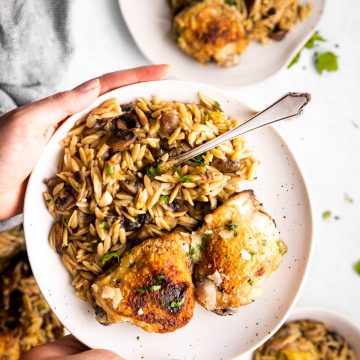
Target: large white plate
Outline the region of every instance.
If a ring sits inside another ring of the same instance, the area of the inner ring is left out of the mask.
[[[24,223],[27,248],[32,269],[41,290],[52,309],[67,329],[88,346],[113,350],[128,359],[139,359],[142,355],[146,359],[232,359],[254,348],[264,341],[280,326],[294,302],[298,294],[305,275],[311,251],[312,239],[312,219],[310,202],[302,175],[288,147],[277,133],[270,127],[252,133],[247,136],[257,156],[261,161],[257,180],[251,183],[244,183],[243,189],[253,188],[266,209],[274,218],[289,249],[278,270],[264,284],[262,297],[252,304],[242,308],[238,315],[231,317],[221,317],[196,306],[194,317],[187,326],[173,333],[167,334],[149,334],[137,327],[129,324],[121,324],[105,327],[96,322],[93,311],[89,305],[75,296],[69,276],[57,254],[49,247],[48,236],[53,221],[47,211],[42,194],[46,189],[43,180],[56,174],[56,165],[62,149],[59,143],[76,121],[90,110],[109,98],[116,97],[121,104],[139,97],[149,97],[155,93],[166,99],[175,99],[181,101],[197,101],[196,94],[198,90],[220,102],[225,112],[238,119],[246,119],[253,110],[215,88],[195,83],[169,80],[136,84],[118,89],[104,95],[95,101],[89,108],[67,120],[58,130],[47,146],[30,177],[25,198]]]
[[[138,47],[149,60],[154,63],[168,63],[174,67],[174,74],[176,78],[203,82],[221,86],[243,86],[261,81],[273,75],[286,66],[314,31],[320,19],[325,7],[325,0],[312,0],[314,7],[313,13],[305,22],[297,24],[294,30],[286,36],[284,40],[277,42],[273,41],[269,45],[265,46],[252,42],[245,53],[239,57],[239,65],[228,68],[220,68],[213,64],[203,65],[187,55],[177,47],[171,34],[171,15],[167,0],[118,0],[126,23]]]

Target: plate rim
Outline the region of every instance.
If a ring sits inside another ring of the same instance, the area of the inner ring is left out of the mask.
[[[255,341],[253,345],[247,350],[231,359],[237,359],[253,351],[269,339],[284,323],[294,308],[301,293],[309,272],[314,250],[314,229],[313,206],[308,185],[300,166],[293,152],[284,138],[273,126],[269,125],[271,132],[275,136],[286,146],[288,153],[292,158],[295,166],[300,176],[300,180],[302,184],[306,202],[308,206],[309,220],[308,224],[309,230],[308,238],[309,248],[307,259],[304,262],[304,270],[301,275],[298,288],[295,295],[289,303],[288,309],[281,318],[278,319],[278,323],[268,334],[258,341]],[[61,124],[60,128],[69,120],[80,114],[85,114],[102,102],[110,98],[120,89],[139,86],[145,83],[152,84],[157,84],[174,83],[172,84],[182,83],[197,89],[205,87],[217,92],[230,99],[239,103],[248,109],[255,111],[244,102],[244,103],[236,97],[231,95],[226,91],[215,86],[197,82],[181,80],[158,80],[132,84],[115,89],[103,94],[83,110],[70,116]],[[27,239],[27,234],[31,232],[30,227],[29,215],[31,211],[31,205],[29,200],[30,189],[34,180],[32,171],[27,186],[24,201],[24,226],[25,242],[31,268],[35,262],[36,257],[31,256],[30,243]],[[41,282],[38,282],[36,271],[33,274],[42,294],[47,302],[53,302],[47,291],[43,291]],[[88,339],[84,339],[81,334],[74,335],[82,342],[91,347],[91,345]],[[41,155],[33,170],[34,170],[40,165]],[[50,303],[49,305],[57,316],[57,309],[54,310]],[[42,152],[46,151],[47,144]],[[70,321],[68,319],[64,323]]]
[[[287,57],[284,57],[283,63],[272,73],[262,78],[257,79],[243,84],[236,84],[232,83],[224,85],[223,86],[230,88],[240,88],[262,83],[269,79],[273,78],[275,76],[280,72],[285,69],[286,69],[289,63],[298,53],[305,45],[311,35],[318,27],[323,17],[327,4],[327,0],[319,0],[323,3],[320,11],[320,15],[317,17],[312,26],[306,33],[301,41],[296,46],[293,51],[291,51]],[[122,19],[123,19],[129,33],[137,48],[151,64],[157,64],[157,62],[149,55],[147,51],[139,42],[137,38],[133,33],[132,28],[129,24],[128,16],[126,16],[126,7],[129,3],[129,1],[123,0],[117,0],[118,5],[120,10]],[[171,74],[175,79],[187,81],[186,77],[179,75],[176,71],[175,67]],[[192,60],[196,61],[195,59]]]

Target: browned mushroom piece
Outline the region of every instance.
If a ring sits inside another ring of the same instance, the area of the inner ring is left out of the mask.
[[[122,180],[124,181],[120,181],[120,187],[125,191],[133,195],[136,195],[139,191],[143,189],[144,185],[143,184],[140,180],[136,180],[132,181],[128,180]]]
[[[71,189],[73,189],[69,187],[65,187],[60,191],[58,199],[55,202],[55,206],[58,211],[65,211],[70,209],[74,206],[76,202]]]
[[[137,243],[139,243],[149,238],[152,238],[158,236],[158,234],[154,231],[152,227],[146,224],[134,233],[133,240],[134,241]]]
[[[112,149],[116,151],[120,151],[124,150],[134,142],[136,138],[135,134],[130,130],[117,130],[112,134],[108,140],[108,144]]]
[[[189,143],[183,142],[178,145],[180,146],[177,146],[171,149],[170,154],[170,156],[177,156],[191,150],[192,149],[190,145],[188,144]]]
[[[282,29],[283,30],[279,29],[280,30],[275,29],[274,31],[269,34],[269,37],[274,40],[276,41],[280,41],[284,39],[288,32],[288,30]]]
[[[55,249],[58,252],[56,253],[60,253],[62,252],[63,234],[63,224],[60,222],[56,222],[54,226],[53,232]]]
[[[86,184],[86,180],[83,174],[78,171],[74,173],[74,180],[78,183],[78,187],[77,187],[74,195],[76,199],[76,201],[81,201],[84,197],[85,199],[87,191]]]
[[[126,218],[125,217],[124,226],[126,230],[127,231],[132,231],[140,228],[145,224],[146,224],[150,221],[151,217],[149,213],[144,214],[140,215],[139,215],[135,217],[135,221],[132,221]]]
[[[215,158],[211,161],[210,165],[218,169],[219,171],[224,172],[234,172],[239,170],[240,168],[241,163],[236,161],[233,161],[229,159],[223,159]]]
[[[87,136],[95,133],[101,130],[107,122],[102,121],[98,121],[94,124],[95,125],[89,128],[87,127],[86,126],[82,133],[83,136]]]
[[[159,135],[162,137],[167,137],[171,135],[175,129],[179,126],[180,122],[180,118],[178,113],[177,112],[169,111],[164,111],[162,112],[161,113],[160,122],[160,126]]]
[[[56,176],[54,177],[53,177],[49,179],[45,179],[44,181],[45,185],[47,185],[51,190],[57,185],[62,182],[64,181],[60,178]]]

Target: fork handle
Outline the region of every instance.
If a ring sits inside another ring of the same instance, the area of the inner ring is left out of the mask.
[[[180,164],[221,144],[245,133],[279,121],[299,116],[302,112],[304,107],[310,102],[312,96],[308,93],[289,92],[272,104],[243,123],[215,138],[187,152],[170,159],[176,163],[174,164]]]

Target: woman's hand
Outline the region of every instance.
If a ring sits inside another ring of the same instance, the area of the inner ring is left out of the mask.
[[[69,335],[48,344],[34,348],[22,356],[20,360],[121,360],[123,359],[114,353],[107,350],[90,350],[71,335]]]
[[[168,71],[168,65],[155,65],[142,67],[110,73],[84,83],[72,90],[58,93],[42,100],[20,107],[7,113],[0,117],[0,221],[22,212],[22,208],[27,179],[45,146],[61,121],[71,115],[80,111],[93,102],[98,96],[115,88],[139,82],[164,79]]]

